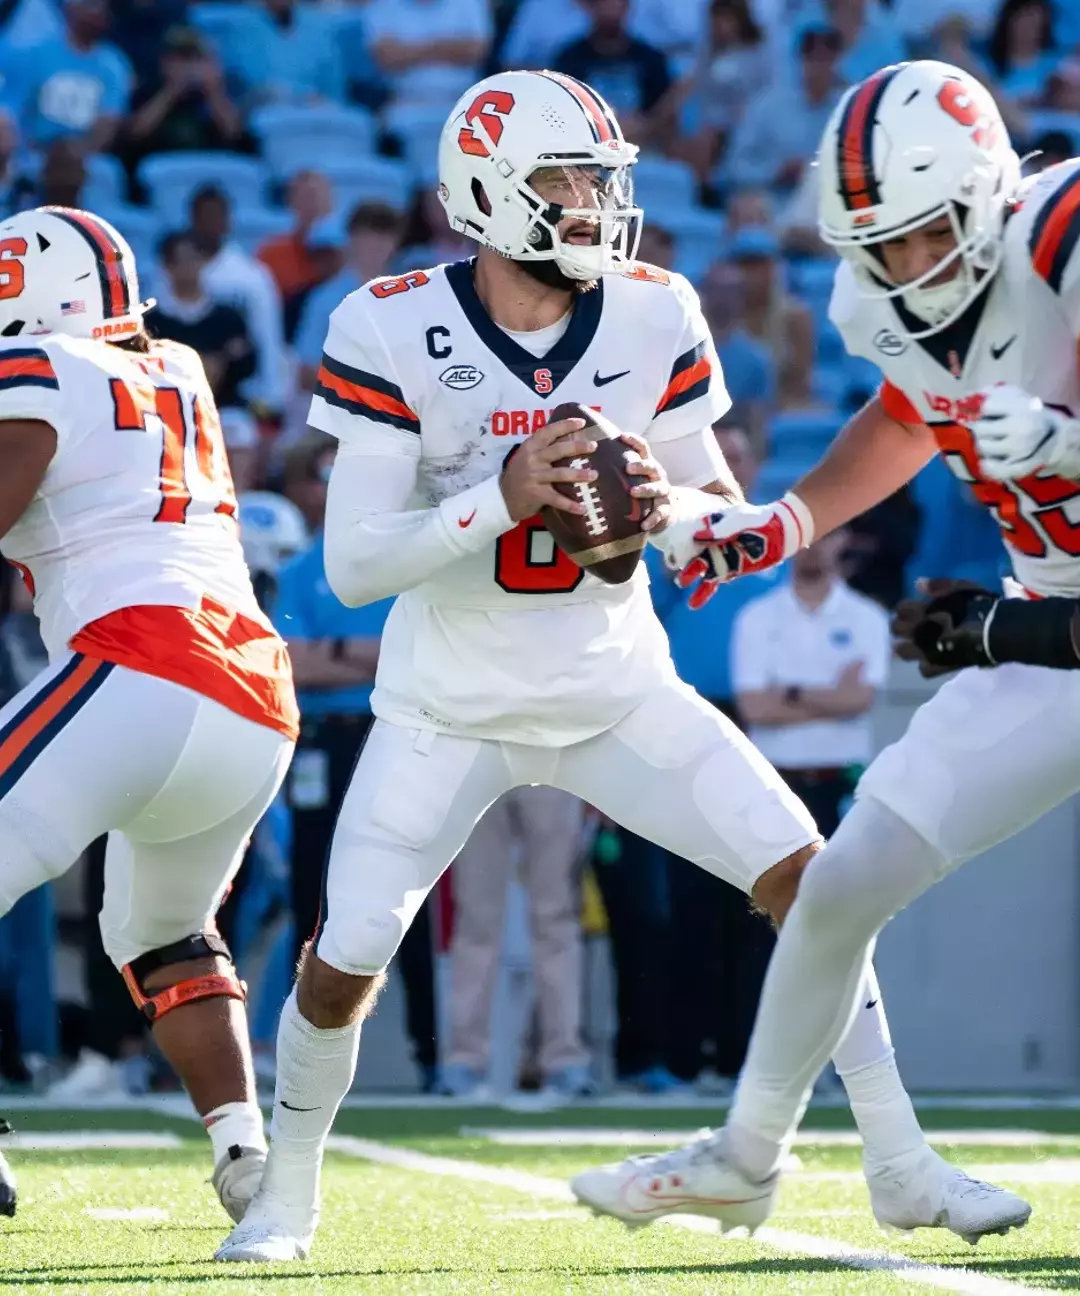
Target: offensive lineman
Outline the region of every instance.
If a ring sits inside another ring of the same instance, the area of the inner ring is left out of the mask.
[[[685,568],[702,601],[724,579],[770,566],[894,492],[938,452],[999,519],[1021,597],[1058,596],[1048,622],[948,581],[928,591],[939,603],[906,611],[898,628],[911,656],[933,667],[994,663],[995,642],[1011,665],[959,673],[918,710],[903,738],[883,751],[862,777],[855,806],[805,874],[770,964],[751,1047],[725,1129],[668,1158],[667,1171],[686,1174],[686,1197],[699,1203],[723,1198],[721,1227],[758,1226],[771,1212],[780,1161],[802,1116],[815,1077],[858,1008],[859,985],[878,931],[891,916],[961,864],[1016,832],[1080,788],[1080,749],[1076,741],[1080,676],[1014,662],[1068,665],[1064,641],[1080,589],[1080,427],[1070,414],[1080,406],[1077,342],[1080,325],[1080,161],[1070,160],[1021,183],[1020,165],[990,93],[964,71],[934,61],[888,66],[851,90],[838,105],[821,145],[820,233],[844,258],[837,275],[830,313],[851,352],[873,358],[886,374],[881,391],[843,430],[825,457],[782,502],[758,508],[743,505],[665,535],[674,564],[685,561],[695,534],[710,547]],[[607,1184],[627,1177],[625,1166],[587,1172]],[[1021,647],[1026,630],[1036,627],[1041,638],[1032,653]],[[1005,614],[996,640],[991,611]],[[789,521],[793,508],[803,524],[798,536]]]
[[[101,929],[104,946],[152,1027],[156,1042],[183,1081],[214,1145],[214,1185],[229,1215],[240,1220],[260,1178],[267,1147],[253,1079],[242,987],[213,919],[254,827],[275,794],[291,756],[298,720],[287,652],[256,604],[237,533],[236,506],[217,412],[200,360],[188,347],[147,337],[132,251],[113,227],[86,211],[41,207],[0,224],[0,552],[19,569],[33,596],[51,666],[0,712],[0,911],[6,912],[23,893],[65,872],[93,839],[109,832]]]
[[[273,1143],[262,1186],[246,1217],[217,1253],[222,1260],[288,1260],[307,1256],[317,1224],[320,1167],[326,1136],[354,1074],[361,1027],[403,933],[489,803],[511,787],[542,782],[579,795],[626,826],[740,886],[779,921],[819,840],[808,813],[734,726],[677,680],[642,570],[627,585],[607,586],[562,555],[536,515],[543,505],[578,510],[551,483],[591,480],[592,470],[551,466],[555,460],[591,450],[580,419],[547,424],[546,410],[568,399],[597,405],[635,440],[639,496],[660,500],[656,522],[739,499],[710,429],[728,404],[708,330],[687,281],[632,261],[641,214],[631,203],[628,169],[636,156],[603,100],[584,84],[550,72],[513,72],[489,78],[466,93],[449,117],[440,145],[440,195],[453,227],[482,244],[477,259],[372,282],[345,300],[332,317],[310,421],[341,442],[329,489],[325,542],[327,576],[342,601],[354,605],[400,593],[385,628],[373,705],[377,719],[342,806],[325,879],[321,922],[279,1026]],[[936,1224],[982,1233],[1029,1210],[1017,1197],[961,1177],[926,1146],[896,1071],[872,970],[867,972],[863,1014],[836,1057],[866,1141],[871,1189],[880,1218],[905,1227]],[[657,1197],[645,1183],[633,1205],[643,1221],[672,1207],[678,1188]]]

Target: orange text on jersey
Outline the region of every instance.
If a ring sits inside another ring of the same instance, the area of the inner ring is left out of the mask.
[[[538,430],[547,424],[549,411],[539,408],[531,411],[519,410],[497,410],[492,414],[491,429],[494,436],[513,436],[526,435]],[[602,412],[601,405],[588,406],[598,412]]]
[[[976,420],[980,416],[984,400],[983,393],[975,393],[954,399],[938,395],[934,395],[924,391],[924,396],[929,406],[935,413],[940,414],[953,421],[963,424],[968,424]]]

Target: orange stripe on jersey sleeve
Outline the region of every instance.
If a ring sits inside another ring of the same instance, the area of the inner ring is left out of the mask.
[[[656,408],[654,416],[689,403],[708,391],[711,378],[711,363],[707,353],[706,343],[702,341],[678,357],[673,365],[668,384]]]
[[[897,387],[886,379],[882,384],[878,394],[882,408],[892,418],[901,423],[918,425],[924,423],[925,419],[908,397]]]
[[[1060,291],[1064,272],[1080,235],[1080,173],[1073,172],[1046,201],[1033,224],[1029,245],[1034,270],[1056,291]]]
[[[46,352],[38,348],[17,348],[0,352],[0,389],[9,389],[22,386],[36,386],[59,390],[57,375]]]
[[[338,408],[412,432],[420,432],[419,416],[406,404],[401,388],[377,375],[350,367],[324,354],[317,376],[315,394]]]

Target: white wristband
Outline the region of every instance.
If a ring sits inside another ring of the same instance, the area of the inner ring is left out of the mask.
[[[815,535],[814,519],[809,509],[799,496],[789,490],[778,503],[789,510],[796,534],[793,538],[797,541],[790,552],[794,552],[808,547],[813,543]]]

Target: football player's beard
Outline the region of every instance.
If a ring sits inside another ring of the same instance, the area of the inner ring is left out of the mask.
[[[596,279],[584,280],[566,275],[554,260],[520,260],[515,263],[535,280],[546,287],[579,295],[586,293],[596,288],[598,283]]]

